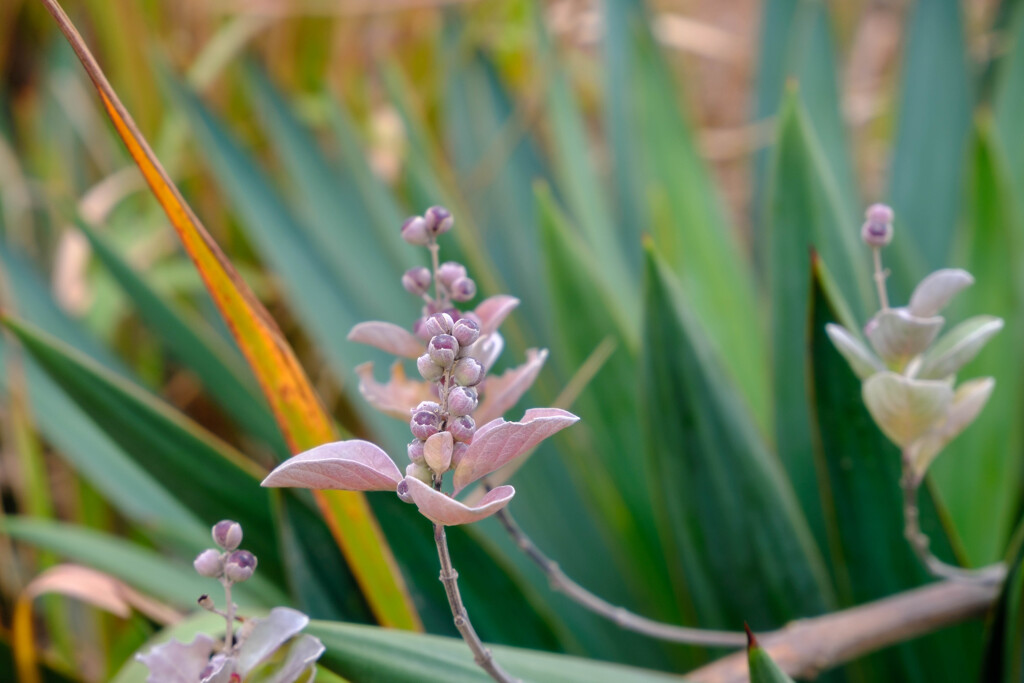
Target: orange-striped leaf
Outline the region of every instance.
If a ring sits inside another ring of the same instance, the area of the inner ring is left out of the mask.
[[[293,452],[337,439],[332,422],[279,328],[189,207],[114,92],[85,43],[56,0],[41,0],[59,25],[97,89],[107,113],[199,271],[209,291],[253,371]],[[362,493],[328,491],[316,493],[318,503],[368,602],[381,625],[418,630],[423,628],[387,543]]]

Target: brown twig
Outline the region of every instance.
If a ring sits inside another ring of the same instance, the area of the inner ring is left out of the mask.
[[[758,637],[760,644],[787,675],[801,678],[813,678],[819,673],[860,656],[969,619],[981,617],[996,599],[1001,583],[946,581],[905,592],[898,595],[832,614],[794,622],[783,629]],[[747,654],[738,652],[685,675],[689,683],[748,683]]]

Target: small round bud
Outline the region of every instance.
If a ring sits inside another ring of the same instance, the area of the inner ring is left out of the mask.
[[[409,443],[407,447],[407,453],[411,462],[416,463],[422,463],[424,460],[424,441],[417,439],[415,439]]]
[[[448,430],[456,441],[467,443],[471,442],[476,430],[475,422],[472,417],[466,415],[456,417],[449,421]]]
[[[424,328],[432,337],[443,334],[450,334],[452,330],[454,322],[450,314],[443,313],[436,313],[428,317],[424,322]]]
[[[202,594],[197,601],[197,604],[202,608],[211,611],[215,610],[216,608],[214,601],[206,594]]]
[[[257,559],[251,552],[244,550],[236,550],[228,555],[224,569],[224,576],[233,582],[242,582],[248,580],[253,574],[257,565]]]
[[[449,334],[441,334],[432,338],[428,346],[428,354],[432,361],[443,368],[448,368],[453,364],[459,351],[459,343],[455,337]]]
[[[874,204],[866,210],[866,220],[862,227],[861,236],[863,241],[868,245],[875,248],[884,247],[891,242],[893,235],[893,229],[892,222],[894,214],[891,208],[883,204]]]
[[[412,504],[413,500],[409,494],[409,486],[406,480],[404,479],[399,482],[396,488],[396,492],[400,500],[408,504]],[[409,469],[408,467],[406,473],[407,477],[412,477],[413,475],[409,473]]]
[[[451,214],[446,208],[439,206],[432,206],[424,213],[424,218],[427,224],[428,232],[433,238],[450,231],[454,224],[454,220]]]
[[[431,485],[433,475],[430,469],[424,465],[414,463],[407,466],[406,471],[406,476],[417,479]],[[401,498],[401,482],[398,486]]]
[[[458,342],[461,348],[467,347],[476,342],[480,335],[480,327],[475,321],[469,318],[460,318],[453,326],[452,334]]]
[[[431,241],[432,235],[427,222],[424,217],[418,216],[414,216],[407,219],[403,224],[401,228],[401,237],[408,243],[419,246],[425,246]]]
[[[448,406],[450,414],[457,416],[470,415],[476,408],[478,403],[477,392],[472,388],[461,386],[455,386],[448,395]]]
[[[437,278],[439,283],[446,288],[450,288],[453,283],[459,279],[467,276],[466,268],[461,263],[450,261],[441,264],[438,269],[437,274]]]
[[[212,537],[215,543],[226,551],[230,551],[238,548],[243,538],[243,534],[241,525],[231,520],[222,520],[212,527]]]
[[[445,369],[434,362],[429,352],[417,358],[417,368],[423,378],[430,382],[434,382],[440,379],[443,375]]]
[[[441,475],[449,469],[454,445],[453,434],[446,431],[437,433],[426,440],[424,447],[425,460],[427,465],[434,473]]]
[[[462,313],[457,309],[452,307],[444,310],[443,312],[449,315],[453,321],[453,323],[459,320],[464,317]]]
[[[452,469],[456,468],[462,460],[469,447],[468,443],[458,442],[454,443],[452,458],[450,465]]]
[[[475,386],[483,380],[486,373],[484,366],[476,359],[471,357],[466,357],[456,361],[452,370],[452,376],[455,382],[460,386],[469,387]]]
[[[417,267],[406,271],[402,278],[402,285],[408,292],[416,296],[420,296],[426,292],[431,284],[432,278],[430,271],[425,267]]]
[[[202,576],[210,578],[219,578],[222,574],[224,570],[224,564],[221,552],[214,549],[207,549],[197,556],[193,564],[196,571]]]
[[[421,401],[415,408],[413,412],[422,411],[428,411],[438,415],[441,413],[441,405],[434,401]]]
[[[455,281],[450,288],[450,293],[453,300],[463,302],[470,300],[476,295],[476,286],[474,281],[466,276]]]
[[[441,423],[441,417],[436,412],[425,410],[418,410],[412,416],[410,423],[410,430],[415,437],[424,441],[440,431]]]

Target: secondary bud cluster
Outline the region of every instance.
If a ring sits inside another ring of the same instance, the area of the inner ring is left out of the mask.
[[[484,379],[486,370],[478,343],[481,339],[480,321],[474,314],[457,310],[455,304],[471,300],[478,294],[475,282],[470,278],[464,265],[454,261],[439,262],[436,238],[453,228],[453,218],[445,208],[434,206],[420,216],[409,218],[402,227],[402,236],[408,243],[429,247],[434,270],[423,267],[411,268],[402,277],[403,287],[412,294],[424,298],[423,316],[414,325],[413,332],[426,343],[426,350],[417,360],[417,370],[426,381],[434,383],[439,401],[424,401],[411,411],[410,429],[415,439],[407,446],[410,462],[407,474],[430,484],[456,464],[477,430],[471,415],[478,405],[477,387]],[[433,284],[435,296],[428,295]]]
[[[861,234],[862,239],[868,246],[879,248],[886,246],[890,243],[893,237],[893,226],[894,212],[889,206],[882,204],[873,204],[867,210],[865,216],[866,220],[862,227]]]
[[[243,538],[242,528],[238,523],[230,520],[223,520],[212,527],[211,534],[219,549],[208,549],[199,554],[194,561],[194,567],[199,574],[205,577],[225,580],[234,583],[248,580],[253,574],[257,564],[257,559],[250,551],[237,549]]]

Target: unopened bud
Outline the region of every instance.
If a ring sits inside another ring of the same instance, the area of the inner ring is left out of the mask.
[[[460,302],[464,302],[473,298],[476,294],[476,286],[474,281],[466,276],[455,281],[450,288],[450,293],[453,300]]]
[[[891,242],[893,235],[893,228],[892,223],[894,216],[893,210],[889,206],[882,204],[873,204],[866,210],[866,220],[862,227],[861,235],[862,239],[867,245],[877,248],[884,247]]]
[[[424,441],[418,439],[414,439],[407,445],[407,453],[411,462],[416,463],[422,463],[424,460]]]
[[[454,322],[451,316],[444,312],[436,313],[428,317],[424,322],[424,328],[432,337],[443,334],[450,334],[452,330]]]
[[[471,442],[476,430],[475,422],[472,417],[465,415],[451,419],[448,425],[448,430],[456,441],[467,443]]]
[[[440,431],[441,423],[441,418],[437,413],[425,410],[418,410],[412,416],[410,423],[410,430],[415,437],[424,441]]]
[[[452,334],[462,348],[467,347],[476,342],[480,335],[480,327],[475,321],[469,318],[460,318],[453,326]]]
[[[226,551],[230,551],[236,549],[240,544],[243,537],[243,533],[241,525],[231,520],[222,520],[212,527],[212,536],[215,543]]]
[[[428,346],[428,354],[432,361],[443,368],[448,368],[453,364],[459,351],[459,343],[454,336],[447,334],[441,334],[432,338]]]
[[[486,373],[484,366],[476,359],[471,357],[466,357],[456,361],[452,370],[452,376],[455,382],[461,386],[475,386],[483,380]]]
[[[454,443],[453,434],[446,431],[437,433],[426,440],[424,447],[425,462],[435,474],[441,475],[448,471],[451,461]]]
[[[416,296],[426,293],[431,283],[432,277],[430,271],[425,267],[417,267],[406,271],[402,277],[402,285],[408,292]]]
[[[459,279],[467,276],[466,268],[461,263],[450,261],[441,264],[438,269],[437,274],[437,278],[439,283],[446,288],[450,288],[453,283]]]
[[[445,368],[435,363],[430,354],[428,353],[417,358],[417,368],[422,377],[429,382],[433,382],[438,380],[443,376]]]
[[[403,224],[401,228],[401,236],[407,242],[414,245],[423,246],[428,244],[432,240],[432,235],[427,222],[424,217],[418,216],[414,216],[407,219]]]
[[[214,611],[216,608],[214,601],[207,594],[203,594],[197,601],[197,603],[200,607],[209,611]]]
[[[224,569],[224,574],[226,578],[233,582],[242,582],[248,580],[253,574],[257,565],[257,559],[251,552],[244,550],[235,550],[227,558]]]
[[[452,388],[448,396],[448,404],[449,412],[454,416],[470,415],[476,408],[478,403],[477,392],[472,388],[461,386],[457,386]]]
[[[214,549],[207,549],[197,556],[193,564],[196,571],[202,576],[210,578],[219,578],[222,574],[224,570],[224,565],[222,555],[220,552]]]
[[[451,214],[446,208],[439,206],[432,206],[423,214],[427,225],[428,232],[433,238],[449,231],[453,226],[454,220]]]

